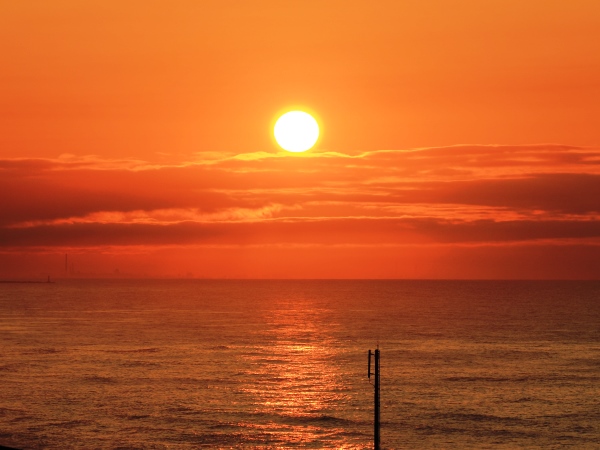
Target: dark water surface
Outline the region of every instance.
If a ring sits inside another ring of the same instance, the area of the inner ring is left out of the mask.
[[[379,342],[382,358],[382,447],[389,449],[414,448],[600,448],[600,282],[454,281],[294,281],[60,280],[55,284],[0,284],[0,444],[30,449],[52,449],[331,448],[372,448],[372,388],[367,379],[367,352]]]

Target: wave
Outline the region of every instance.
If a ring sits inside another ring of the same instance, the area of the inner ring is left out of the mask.
[[[160,349],[155,347],[152,347],[148,348],[144,348],[128,349],[108,350],[104,350],[105,352],[110,353],[115,353],[119,354],[124,353],[155,353],[160,351]]]
[[[493,377],[483,376],[479,377],[475,376],[454,376],[442,378],[444,381],[457,382],[523,382],[530,381],[534,378],[525,376],[526,377]]]
[[[146,367],[159,367],[162,365],[161,364],[154,362],[145,361],[139,360],[135,360],[137,361],[128,361],[122,362],[121,361],[120,366],[129,368]]]
[[[87,376],[82,378],[82,380],[86,382],[97,383],[103,383],[110,384],[117,383],[116,379],[112,377],[101,376],[97,375],[90,375],[92,376]]]
[[[64,351],[56,348],[50,347],[43,347],[45,348],[40,348],[30,349],[22,352],[21,354],[24,355],[47,355],[60,353]]]
[[[45,423],[45,427],[53,427],[65,429],[68,428],[77,428],[83,426],[92,425],[96,423],[92,420],[78,419],[80,420],[74,420],[62,421],[52,422],[52,421]]]
[[[468,422],[492,422],[506,424],[529,424],[529,421],[521,418],[506,416],[500,416],[489,414],[467,413],[460,413],[440,413],[431,415],[433,418],[453,421]]]
[[[596,375],[573,375],[575,374],[563,375],[550,374],[546,376],[531,376],[509,377],[476,376],[452,376],[443,378],[444,381],[453,382],[473,382],[509,383],[532,382],[547,382],[570,381],[600,381],[600,376]]]

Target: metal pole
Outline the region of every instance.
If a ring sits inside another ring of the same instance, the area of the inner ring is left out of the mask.
[[[375,377],[374,384],[374,450],[380,450],[380,370],[380,352],[377,348],[374,353],[374,359],[375,357],[374,366],[375,370],[374,377]]]

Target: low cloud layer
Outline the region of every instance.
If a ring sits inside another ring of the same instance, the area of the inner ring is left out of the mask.
[[[550,145],[529,146],[465,146],[345,154],[325,152],[299,155],[272,153],[199,155],[198,160],[169,165],[153,165],[137,160],[106,161],[95,158],[23,159],[0,159],[0,247],[5,252],[18,252],[30,248],[73,248],[188,245],[227,246],[345,245],[354,246],[420,245],[494,245],[543,243],[548,246],[570,244],[597,246],[600,241],[600,149]]]

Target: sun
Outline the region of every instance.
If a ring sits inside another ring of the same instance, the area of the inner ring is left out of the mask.
[[[305,152],[314,146],[318,139],[319,135],[319,127],[317,121],[309,114],[303,111],[296,110],[290,111],[282,115],[276,122],[274,128],[274,136],[277,143],[285,150],[291,152]]]

